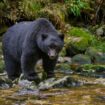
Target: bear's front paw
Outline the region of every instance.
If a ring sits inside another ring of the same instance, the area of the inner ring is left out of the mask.
[[[26,76],[25,75],[26,79],[28,79],[30,81],[35,81],[36,84],[40,83],[41,80],[40,79],[36,74],[30,74]]]

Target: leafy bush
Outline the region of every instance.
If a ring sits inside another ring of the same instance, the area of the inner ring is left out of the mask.
[[[81,10],[85,9],[89,9],[90,7],[88,2],[84,0],[65,0],[66,6],[67,4],[68,12],[71,13],[72,13],[76,16],[80,16],[81,12]]]
[[[37,15],[39,17],[43,17],[48,19],[54,24],[57,29],[62,29],[63,30],[64,29],[64,25],[66,16],[66,14],[65,10],[66,12],[65,7],[64,5],[55,4],[51,4],[47,6],[46,6],[39,11]]]
[[[38,10],[39,12],[42,7],[41,3],[36,0],[23,0],[19,2],[19,8],[20,10],[26,17],[31,18],[31,19],[36,17]]]

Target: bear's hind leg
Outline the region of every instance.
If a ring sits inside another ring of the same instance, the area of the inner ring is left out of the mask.
[[[5,64],[5,68],[7,72],[9,79],[14,80],[20,76],[21,72],[21,68],[20,64],[13,59],[11,59],[13,58],[8,55],[7,54],[4,58]]]

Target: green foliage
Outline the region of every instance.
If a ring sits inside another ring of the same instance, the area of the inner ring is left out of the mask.
[[[9,5],[9,1],[7,0],[4,0],[0,1],[0,9],[2,9],[7,8],[5,7]]]
[[[9,28],[7,26],[3,26],[0,30],[0,36],[2,36],[4,32],[7,32],[5,31]],[[1,38],[0,37],[0,39],[1,39]]]
[[[66,43],[69,47],[69,45],[73,45],[74,46],[80,50],[83,50],[89,48],[87,47],[92,47],[96,49],[97,51],[101,52],[105,52],[105,44],[104,40],[100,40],[98,39],[88,31],[86,29],[75,27],[71,27],[71,28],[68,32],[66,40]]]
[[[4,16],[7,21],[9,20],[15,23],[15,22],[21,18],[21,17],[29,20],[32,20],[38,17],[37,16],[38,13],[43,7],[48,5],[51,1],[52,0],[15,0],[17,1],[9,0],[4,0],[0,1],[0,12],[1,16],[0,14],[1,20],[0,18],[0,22],[2,25],[4,21],[5,24]]]
[[[102,77],[103,78],[104,77],[105,65],[99,65],[87,64],[83,64],[85,65],[81,65],[77,70],[79,73],[80,71],[80,74],[84,76],[95,77]]]
[[[65,27],[66,14],[67,16],[66,12],[67,14],[66,10],[65,5],[61,4],[61,5],[54,3],[56,4],[50,4],[47,6],[46,6],[39,11],[37,15],[37,18],[42,17],[49,19],[53,24],[56,28],[57,29],[63,32],[68,29]]]
[[[105,41],[100,39],[100,40],[95,37],[94,39],[93,37],[93,40],[91,44],[90,43],[91,48],[92,46],[93,48],[92,47],[94,54],[96,51],[103,52],[105,53]]]
[[[69,45],[71,44],[80,50],[87,50],[85,49],[91,45],[94,45],[97,39],[93,36],[95,35],[93,35],[86,30],[82,28],[74,27],[72,27],[68,32],[67,41],[66,39],[67,43],[71,43]]]
[[[93,45],[94,49],[95,47],[98,51],[105,52],[105,42],[100,40],[99,40]]]
[[[72,13],[76,16],[80,16],[81,12],[81,10],[88,9],[90,8],[90,6],[88,2],[84,0],[65,0],[66,6],[67,4],[68,12]]]
[[[98,71],[99,72],[100,70],[100,72],[104,70],[105,70],[105,65],[97,65],[89,64],[85,64],[80,67],[80,68],[84,70],[85,71],[91,71],[92,70],[97,72]]]
[[[2,60],[0,60],[0,72],[1,74],[4,70],[4,61]]]
[[[64,46],[59,55],[64,57],[66,54],[66,50],[65,46]]]
[[[61,70],[68,71],[66,70],[71,70],[71,68],[69,64],[65,63],[61,63],[57,65],[56,66],[56,70],[60,70],[61,72]]]
[[[20,5],[19,8],[22,13],[24,13],[25,16],[29,18],[35,18],[36,14],[37,16],[38,10],[39,12],[42,7],[41,3],[36,0],[23,0],[18,4]]]
[[[4,3],[2,2],[0,2],[0,8],[1,10],[4,6]]]
[[[7,13],[6,15],[6,10],[9,6],[9,4],[7,0],[4,0],[0,1],[0,24],[6,23],[5,22],[3,19],[5,18],[2,19],[2,17],[6,17]]]
[[[40,11],[46,4],[46,6],[52,1],[50,0],[21,0],[20,2],[20,6],[21,10],[23,10],[27,15],[34,15]],[[28,14],[28,13],[29,13],[30,14]]]

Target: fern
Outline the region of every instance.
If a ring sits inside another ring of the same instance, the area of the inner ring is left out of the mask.
[[[65,0],[65,2],[67,6],[68,12],[72,13],[76,16],[80,16],[81,14],[81,10],[84,9],[90,8],[89,4],[85,1],[83,0]]]

